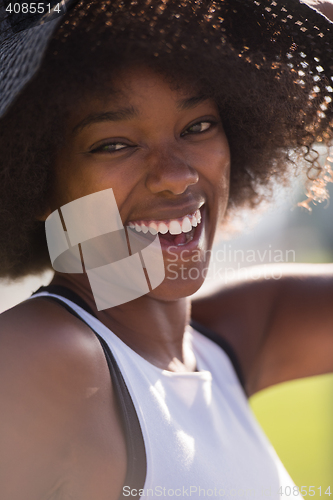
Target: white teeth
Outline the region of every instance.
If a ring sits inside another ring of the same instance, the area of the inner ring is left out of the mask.
[[[169,226],[169,231],[171,235],[181,234],[182,230],[181,226],[179,222],[175,220],[171,220]]]
[[[168,232],[168,228],[166,224],[162,222],[158,226],[158,232],[160,232],[162,234],[166,234]]]
[[[182,223],[182,227],[181,228],[183,233],[186,233],[192,230],[192,225],[189,218],[187,217],[185,217]]]
[[[129,222],[128,224],[129,228],[134,229],[138,232],[143,232],[145,235],[149,231],[152,235],[156,235],[158,233],[165,234],[169,231],[170,234],[175,235],[183,233],[188,233],[201,222],[201,213],[199,208],[194,215],[186,216],[182,219],[174,220],[170,220],[168,223],[160,222],[161,223],[155,222],[146,223],[142,222]]]
[[[152,223],[150,223],[148,228],[149,232],[153,235],[156,235],[158,231],[157,230],[157,223],[156,225],[153,221]]]
[[[195,212],[195,216],[196,218],[198,223],[202,222],[201,221],[201,214],[200,210],[198,210]]]

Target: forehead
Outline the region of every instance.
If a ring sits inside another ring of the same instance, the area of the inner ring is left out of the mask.
[[[151,103],[155,100],[163,101],[168,100],[174,101],[176,105],[181,101],[191,98],[204,97],[202,89],[191,81],[189,76],[172,75],[172,77],[145,65],[131,65],[121,69],[113,76],[109,87],[107,86],[103,95],[102,100],[104,104],[109,104],[117,105],[126,103],[144,107],[145,104]]]
[[[73,131],[77,132],[84,127],[98,121],[125,121],[137,118],[145,120],[154,115],[162,118],[167,114],[183,112],[194,108],[204,102],[216,108],[215,102],[207,97],[200,87],[185,79],[171,79],[167,76],[147,66],[131,66],[120,69],[105,88],[104,92],[98,96],[94,95],[86,95],[73,114],[71,122],[76,121]]]

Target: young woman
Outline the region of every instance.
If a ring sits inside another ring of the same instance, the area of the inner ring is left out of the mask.
[[[3,72],[4,90],[1,103],[1,276],[14,279],[50,268],[61,236],[65,248],[74,247],[72,234],[87,234],[117,216],[100,202],[102,195],[111,191],[129,251],[136,236],[150,235],[163,257],[164,277],[157,286],[144,250],[128,252],[125,268],[141,251],[140,265],[149,290],[131,301],[120,297],[138,277],[124,271],[124,283],[119,282],[114,307],[97,306],[91,272],[99,268],[100,285],[109,284],[108,262],[99,263],[98,243],[91,245],[94,265],[88,265],[87,238],[78,239],[76,256],[85,266],[78,272],[56,272],[51,284],[0,317],[0,387],[2,406],[0,421],[0,497],[6,499],[101,500],[143,496],[279,498],[286,490],[296,497],[300,494],[253,419],[245,397],[276,382],[332,371],[332,275],[255,281],[224,289],[191,305],[189,298],[203,283],[208,252],[221,225],[239,206],[256,206],[269,190],[270,180],[286,181],[296,160],[309,162],[310,173],[319,168],[313,148],[317,142],[331,144],[331,25],[325,17],[299,2],[251,1],[98,1],[73,3],[64,17],[26,30],[3,42],[1,56],[8,52],[15,56]],[[58,232],[47,248],[45,227],[59,216]],[[97,290],[100,300],[105,300],[105,288]],[[29,49],[20,53],[18,39]],[[110,248],[117,236],[111,232]]]

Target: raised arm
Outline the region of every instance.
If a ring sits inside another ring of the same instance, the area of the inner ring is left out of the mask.
[[[333,372],[333,266],[297,265],[286,269],[285,274],[278,280],[266,280],[264,276],[256,281],[243,281],[224,287],[212,295],[193,303],[192,317],[221,335],[234,347],[243,370],[249,395],[269,386],[285,381],[297,378]]]

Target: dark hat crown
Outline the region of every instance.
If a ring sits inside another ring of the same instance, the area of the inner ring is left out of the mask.
[[[175,46],[177,42],[177,32],[186,33],[189,38],[197,39],[197,43],[207,44],[207,48],[222,48],[224,44],[247,62],[259,68],[267,65],[278,72],[282,65],[292,73],[297,84],[302,87],[304,80],[303,75],[312,75],[314,92],[319,88],[323,98],[331,93],[330,84],[333,78],[333,26],[327,18],[305,4],[296,0],[182,0],[107,0],[103,1],[51,0],[46,4],[43,12],[23,12],[22,8],[11,12],[8,6],[39,5],[29,2],[13,2],[9,0],[0,0],[0,117],[5,112],[21,90],[37,71],[49,42],[65,12],[81,19],[89,10],[91,5],[110,14],[109,23],[116,37],[120,24],[136,27],[141,20],[142,33],[146,33],[156,44],[161,46],[170,42]],[[163,18],[164,34],[160,25]],[[113,17],[119,21],[112,24]],[[93,23],[93,15],[89,21]],[[119,23],[122,15],[124,19]]]

